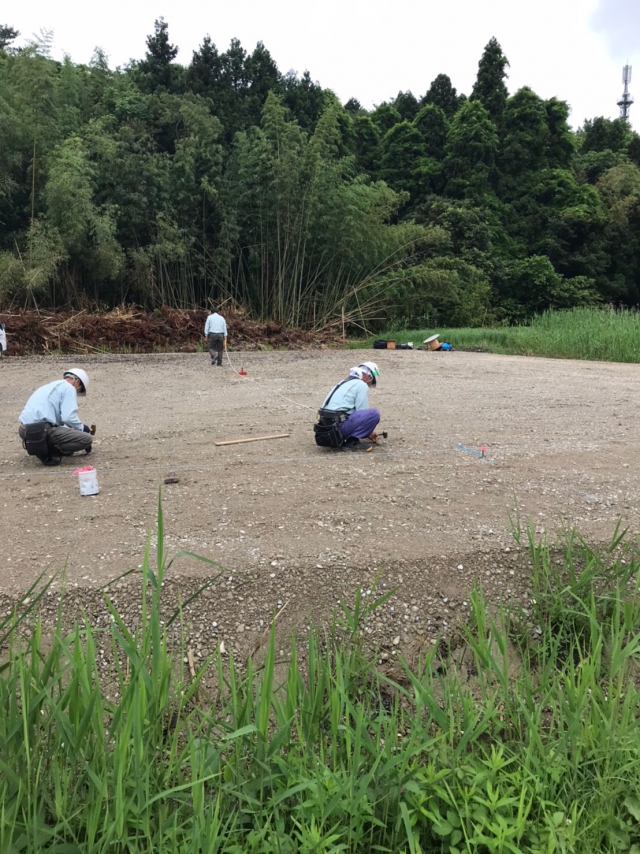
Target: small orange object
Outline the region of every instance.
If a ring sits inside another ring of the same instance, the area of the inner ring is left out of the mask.
[[[247,372],[245,370],[243,366],[241,366],[241,368],[239,372],[238,372],[240,376],[247,376]]]

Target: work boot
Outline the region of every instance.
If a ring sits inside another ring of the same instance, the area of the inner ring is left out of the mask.
[[[51,454],[41,460],[43,465],[49,467],[58,466],[61,462],[61,456]]]
[[[368,448],[368,446],[364,444],[358,439],[353,439],[353,437],[350,437],[351,441],[345,440],[343,445],[343,449],[349,451],[366,451]]]

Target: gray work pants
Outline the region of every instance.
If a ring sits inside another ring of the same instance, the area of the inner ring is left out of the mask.
[[[73,454],[74,452],[86,450],[92,447],[93,436],[86,432],[65,426],[58,426],[48,425],[47,434],[47,443],[52,450],[64,456]],[[20,425],[18,431],[21,439],[25,440],[26,432],[24,426]]]
[[[217,355],[217,364],[222,366],[224,340],[225,336],[221,333],[208,333],[208,348],[211,359],[213,363]]]

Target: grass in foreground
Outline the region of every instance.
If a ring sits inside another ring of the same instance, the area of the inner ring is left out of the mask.
[[[479,349],[498,354],[504,354],[636,363],[640,362],[640,312],[622,310],[579,308],[567,311],[550,311],[533,319],[530,325],[513,327],[444,329],[439,327],[408,331],[389,331],[374,337],[393,339],[400,343],[413,342],[415,346],[421,345],[425,338],[438,331],[441,342],[447,341],[459,349]],[[364,345],[370,347],[374,341],[372,336]],[[353,346],[364,346],[363,342],[355,342]]]
[[[250,661],[242,669],[230,658],[206,663],[193,680],[183,667],[183,650],[170,651],[160,612],[162,580],[167,569],[162,548],[162,514],[159,508],[157,569],[151,569],[148,550],[141,570],[141,627],[133,633],[107,598],[114,623],[100,635],[89,626],[65,634],[60,628],[46,648],[38,626],[26,642],[19,631],[37,603],[38,593],[0,626],[0,641],[11,644],[0,670],[0,845],[2,854],[48,852],[79,854],[298,852],[442,852],[449,854],[640,852],[640,736],[638,725],[640,632],[639,561],[631,547],[619,558],[622,537],[616,532],[609,548],[597,554],[574,534],[566,543],[560,564],[552,559],[549,548],[529,536],[533,595],[529,609],[490,614],[479,590],[474,594],[472,619],[452,641],[426,653],[415,669],[403,664],[393,678],[382,676],[363,644],[360,627],[379,603],[358,596],[353,611],[345,607],[328,632],[313,631],[303,647],[292,641],[290,661],[278,665],[273,634],[260,665]],[[120,701],[108,702],[96,661],[96,645],[111,647]],[[208,667],[217,672],[217,692],[205,702],[200,681]]]

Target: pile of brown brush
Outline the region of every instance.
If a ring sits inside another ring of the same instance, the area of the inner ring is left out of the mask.
[[[7,343],[7,355],[20,355],[54,353],[75,354],[178,352],[195,352],[202,341],[205,322],[208,312],[204,310],[183,310],[164,307],[148,313],[136,306],[118,308],[106,313],[51,313],[31,311],[0,312],[0,322],[6,323]],[[286,328],[272,321],[261,322],[248,319],[241,310],[223,310],[228,326],[229,341],[233,349],[252,350],[271,348],[306,349],[342,343],[342,339],[335,331],[317,332]]]

